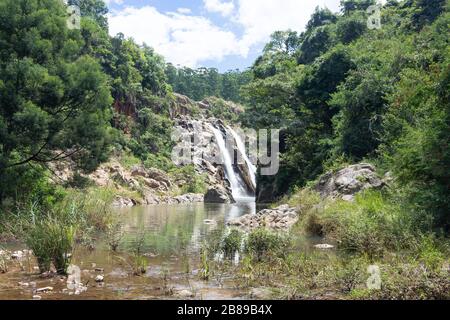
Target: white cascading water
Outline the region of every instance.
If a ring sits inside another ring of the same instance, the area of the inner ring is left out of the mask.
[[[230,131],[234,138],[236,142],[237,147],[243,158],[248,168],[248,169],[253,187],[256,188],[256,173],[257,169],[251,162],[247,155],[245,145],[240,136],[229,126],[226,128]]]
[[[224,167],[226,176],[230,182],[233,197],[235,200],[239,200],[249,198],[245,191],[245,189],[239,181],[236,173],[233,168],[233,164],[231,156],[226,147],[226,143],[221,131],[212,125],[209,126],[213,132],[222,157]]]

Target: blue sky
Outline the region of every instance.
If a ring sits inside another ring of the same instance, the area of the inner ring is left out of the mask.
[[[273,31],[290,29],[298,31],[302,31],[313,11],[316,6],[327,7],[334,11],[338,11],[339,0],[106,0],[110,11],[109,15],[110,33],[114,35],[119,32],[133,38],[139,43],[146,43],[151,46],[168,61],[180,66],[199,67],[217,67],[221,72],[237,68],[243,70],[250,66],[260,53]]]

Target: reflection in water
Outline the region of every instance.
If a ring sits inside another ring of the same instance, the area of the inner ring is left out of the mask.
[[[145,233],[145,250],[155,254],[166,256],[174,255],[198,253],[203,242],[207,237],[213,233],[224,233],[226,222],[237,217],[247,214],[256,214],[256,207],[255,203],[250,201],[231,204],[202,204],[204,203],[181,205],[169,205],[147,206],[120,209],[124,220],[126,235],[123,242],[125,247],[132,245],[137,234]]]
[[[242,293],[235,286],[231,278],[218,282],[212,278],[207,282],[199,280],[200,253],[203,243],[222,238],[227,231],[226,222],[241,215],[255,213],[256,209],[254,202],[242,202],[234,204],[205,204],[169,205],[147,206],[119,209],[123,222],[125,234],[117,252],[111,252],[104,238],[98,238],[93,252],[82,246],[77,246],[73,254],[72,264],[79,267],[81,271],[81,282],[89,288],[79,295],[70,294],[64,281],[60,281],[56,278],[42,278],[30,265],[31,271],[17,271],[0,274],[0,299],[5,298],[32,299],[33,287],[22,287],[17,285],[18,282],[36,283],[37,287],[54,286],[54,291],[41,298],[62,299],[151,299],[165,298],[165,292],[162,288],[169,286],[177,290],[196,288],[198,297],[205,299],[226,299],[242,297]],[[144,242],[141,253],[147,261],[147,271],[145,276],[133,276],[133,245],[142,234]],[[98,273],[97,267],[105,277],[105,283],[96,283],[94,279]],[[167,272],[169,278],[164,277]]]

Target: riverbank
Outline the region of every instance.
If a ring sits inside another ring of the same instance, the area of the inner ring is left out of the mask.
[[[205,281],[203,277],[201,255],[204,242],[211,238],[221,237],[224,231],[223,227],[227,220],[236,215],[255,212],[254,203],[230,204],[211,204],[195,203],[191,204],[137,206],[116,209],[122,226],[123,233],[114,252],[111,247],[111,235],[107,233],[97,233],[92,247],[79,242],[72,247],[70,264],[75,267],[69,268],[69,275],[57,274],[55,269],[41,275],[35,256],[24,250],[26,245],[19,242],[7,242],[0,257],[4,259],[9,269],[0,274],[0,299],[31,299],[36,295],[43,299],[111,299],[240,299],[248,297],[248,292],[239,288],[235,283],[231,274],[216,274]],[[75,279],[72,272],[78,268],[80,272],[79,285],[73,287],[69,279]],[[48,290],[38,290],[44,288]]]
[[[374,167],[368,164],[356,164],[324,175],[308,188],[298,190],[270,208],[257,208],[253,201],[230,204],[179,203],[114,207],[118,188],[98,187],[71,192],[48,213],[32,207],[3,221],[4,234],[14,235],[17,241],[7,242],[0,257],[0,267],[3,286],[0,290],[10,297],[29,299],[36,294],[42,299],[95,298],[99,296],[109,299],[190,299],[210,298],[293,299],[449,299],[449,244],[447,239],[434,232],[421,230],[416,225],[410,211],[401,206],[391,178],[378,176]],[[70,264],[80,268],[80,286],[68,290],[67,283],[71,276]],[[122,189],[122,197],[137,197],[130,190]],[[47,292],[38,293],[39,289],[53,287]],[[63,259],[60,269],[55,262]]]

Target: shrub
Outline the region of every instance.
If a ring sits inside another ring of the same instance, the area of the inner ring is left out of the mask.
[[[308,188],[303,188],[305,189],[299,189],[301,190],[296,189],[289,199],[287,203],[288,203],[290,207],[295,207],[299,208],[301,212],[306,212],[314,207],[321,202],[320,194]]]
[[[51,264],[52,262],[58,273],[65,274],[71,258],[71,254],[75,243],[76,228],[71,225],[66,225],[62,222],[52,218],[48,218],[43,221],[37,222],[30,227],[26,240],[27,245],[33,252],[37,259],[40,271],[42,273],[50,270]]]
[[[123,226],[122,222],[116,217],[112,222],[108,224],[106,234],[106,238],[109,246],[112,251],[117,251],[117,249],[124,235]]]
[[[276,254],[283,253],[283,249],[286,249],[290,243],[290,239],[286,236],[279,235],[264,228],[258,228],[250,233],[246,242],[245,246],[246,252],[250,254],[258,261],[262,261],[266,257],[272,254]]]
[[[372,257],[381,255],[387,249],[405,249],[414,243],[410,240],[414,238],[414,228],[411,224],[407,214],[399,205],[389,200],[379,191],[367,191],[356,196],[354,202],[338,201],[328,203],[322,208],[315,208],[307,213],[302,220],[305,230],[316,234],[321,235],[338,244],[341,249],[348,251],[352,251],[367,254]]]
[[[144,162],[144,166],[148,168],[157,168],[162,170],[167,171],[174,168],[174,165],[172,161],[168,158],[162,155],[158,154],[149,153],[147,156],[146,160]]]
[[[242,239],[242,234],[239,230],[233,229],[224,239],[222,245],[222,249],[226,257],[232,257],[236,252],[240,251],[241,247]]]
[[[170,173],[175,180],[184,182],[181,191],[183,194],[190,193],[206,193],[207,190],[206,177],[204,174],[200,174],[195,171],[195,167],[192,165],[188,165],[186,166],[178,167],[170,171]]]

